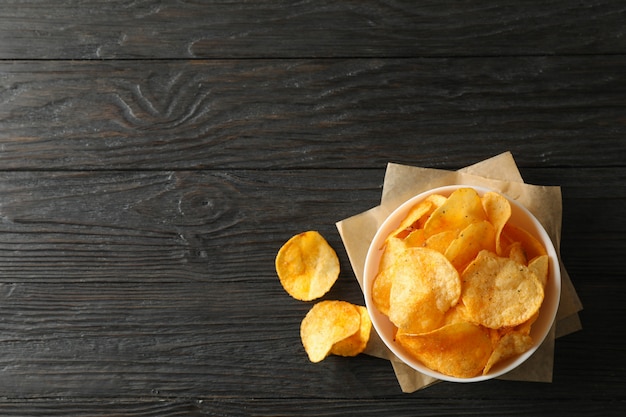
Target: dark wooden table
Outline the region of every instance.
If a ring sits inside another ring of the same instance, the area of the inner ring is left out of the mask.
[[[626,409],[626,346],[624,342],[626,225],[626,4],[622,1],[325,1],[186,1],[4,0],[0,7],[0,416],[360,415],[411,416],[476,415],[622,415]],[[296,232],[318,229],[338,252],[343,271],[327,297],[364,303],[335,223],[378,204],[387,162],[454,171],[506,151],[512,152],[526,183],[562,186],[563,202],[562,257],[585,308],[580,314],[583,330],[557,340],[552,384],[495,380],[476,384],[441,383],[411,394],[402,393],[389,362],[365,355],[310,364],[300,344],[299,324],[311,304],[287,297],[276,276],[273,259],[279,247]]]

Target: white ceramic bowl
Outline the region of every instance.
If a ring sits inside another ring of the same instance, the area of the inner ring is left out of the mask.
[[[514,225],[524,228],[538,239],[545,247],[550,258],[549,267],[549,277],[539,317],[532,326],[531,333],[534,343],[530,349],[522,354],[496,364],[487,374],[469,378],[457,378],[442,374],[427,367],[409,354],[399,345],[394,342],[394,326],[385,315],[379,312],[372,301],[371,294],[372,283],[377,274],[384,240],[400,223],[406,216],[411,207],[432,194],[440,194],[448,197],[455,189],[468,187],[475,189],[481,197],[486,191],[494,191],[482,187],[463,185],[453,185],[429,190],[408,200],[391,213],[378,230],[370,245],[366,258],[363,278],[365,301],[368,310],[374,327],[387,347],[401,360],[415,370],[438,379],[453,382],[476,382],[491,379],[502,375],[516,368],[528,359],[542,343],[548,334],[554,322],[560,299],[561,287],[561,278],[558,257],[551,239],[541,224],[525,207],[503,194],[510,201],[512,213],[509,222]]]

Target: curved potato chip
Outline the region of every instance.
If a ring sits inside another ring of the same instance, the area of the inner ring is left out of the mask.
[[[529,335],[531,330],[532,324],[538,319],[540,311],[538,310],[534,315],[524,322],[514,327],[513,330],[520,333],[524,334]]]
[[[480,374],[492,353],[492,343],[488,332],[479,326],[466,322],[458,322],[437,329],[429,333],[414,335],[399,330],[396,336],[396,341],[408,352],[429,368],[450,376],[461,378],[470,378]]]
[[[509,244],[507,248],[501,256],[507,257],[513,260],[522,265],[527,265],[527,257],[521,242],[514,242]]]
[[[413,293],[416,297],[409,303],[403,304],[396,299],[392,298],[390,303],[389,318],[398,328],[412,334],[420,334],[429,332],[442,326],[445,322],[445,317],[446,313],[437,308],[437,301],[434,293],[425,291],[419,294]]]
[[[438,327],[443,322],[444,314],[457,303],[461,293],[461,285],[458,272],[448,260],[440,253],[431,249],[419,247],[405,247],[403,252],[397,251],[393,268],[389,307],[389,319],[399,328],[412,332],[426,332]]]
[[[390,295],[393,277],[390,270],[384,270],[379,272],[375,278],[372,288],[372,300],[377,309],[382,313],[388,316],[389,310]]]
[[[338,256],[325,239],[316,231],[308,231],[294,236],[287,241],[280,249],[276,257],[275,266],[280,281],[283,287],[293,298],[303,301],[309,301],[319,298],[328,292],[338,278],[340,269]]]
[[[407,246],[414,246],[412,247],[424,246],[426,240],[424,234],[424,230],[422,229],[416,229],[412,231],[411,232],[404,240],[406,242]]]
[[[525,352],[533,346],[533,340],[529,335],[517,332],[511,332],[502,336],[495,346],[493,351],[488,360],[483,371],[483,374],[487,374],[495,364],[501,361]]]
[[[512,242],[520,242],[524,250],[526,257],[529,262],[533,260],[535,257],[548,254],[546,250],[539,240],[536,238],[526,230],[510,223],[507,223],[504,227],[502,233]]]
[[[432,194],[425,198],[427,199],[424,200],[431,202],[434,206],[435,209],[441,206],[446,202],[447,199],[448,198],[440,194]],[[423,223],[422,226],[423,228]]]
[[[399,226],[388,236],[392,237],[405,238],[413,230],[419,228],[418,221],[424,216],[431,213],[434,208],[433,204],[430,201],[424,200],[412,207],[406,216],[401,222]]]
[[[477,192],[472,188],[459,188],[452,193],[443,204],[434,211],[424,225],[425,233],[427,238],[433,235],[446,230],[453,230],[460,231],[472,223],[487,219],[481,200]]]
[[[510,202],[505,197],[498,193],[490,191],[486,193],[480,198],[488,220],[493,226],[495,230],[495,239],[496,253],[500,255],[502,250],[501,245],[501,234],[505,224],[508,222],[512,214]]]
[[[389,315],[389,304],[391,288],[393,279],[395,259],[403,254],[405,247],[403,241],[397,238],[391,237],[387,239],[379,264],[378,273],[374,279],[372,287],[372,300],[379,311],[386,315]]]
[[[495,251],[496,239],[496,232],[492,224],[487,221],[480,221],[469,225],[459,233],[458,237],[452,241],[446,250],[444,255],[461,274],[464,269],[478,254],[482,250]]]
[[[461,296],[469,314],[475,322],[489,328],[511,327],[522,323],[531,318],[538,310],[543,302],[544,294],[543,288],[535,274],[526,267],[508,258],[499,257],[494,253],[487,251],[481,251],[473,262],[467,267],[462,275],[463,290]]]
[[[301,339],[302,343],[310,361],[315,363],[321,361],[329,355],[333,346],[338,342],[347,338],[359,331],[361,320],[361,315],[356,306],[348,302],[332,300],[326,300],[317,303],[311,308],[302,321],[300,329]]]
[[[424,246],[432,249],[444,254],[449,246],[452,242],[458,235],[458,232],[455,230],[448,230],[437,233],[431,236],[425,241]]]
[[[330,353],[335,355],[348,357],[355,356],[363,352],[365,349],[369,340],[371,331],[372,325],[367,309],[362,306],[355,306],[360,314],[360,325],[359,330],[352,335],[334,344],[331,349]]]
[[[547,283],[549,272],[549,259],[548,255],[541,255],[536,257],[528,264],[528,268],[535,274],[544,288],[545,289]]]
[[[470,318],[466,311],[466,309],[461,300],[455,306],[449,309],[446,313],[444,317],[444,321],[443,325],[447,325],[462,322],[469,322]]]

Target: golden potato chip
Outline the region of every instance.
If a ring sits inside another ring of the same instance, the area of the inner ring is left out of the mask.
[[[534,315],[541,306],[544,296],[543,288],[535,274],[526,267],[508,258],[499,257],[490,251],[481,251],[473,262],[467,267],[462,275],[462,300],[469,314],[475,322],[489,328],[495,328],[515,326],[524,322]]]
[[[488,360],[483,371],[483,374],[487,374],[492,368],[496,364],[501,361],[525,352],[533,346],[533,340],[529,335],[517,332],[510,332],[501,337],[495,346],[493,351]]]
[[[305,350],[311,362],[320,362],[330,354],[332,348],[336,343],[345,339],[353,335],[360,330],[361,320],[361,315],[358,307],[346,301],[326,300],[317,303],[311,308],[302,321],[300,329],[301,340]]]
[[[402,304],[393,298],[390,301],[389,318],[398,328],[413,334],[419,334],[429,332],[442,326],[445,322],[445,313],[437,308],[437,301],[434,293],[425,291],[419,294],[413,293],[417,297],[408,304]]]
[[[360,314],[360,325],[359,330],[352,335],[334,344],[331,349],[330,353],[335,355],[348,357],[355,356],[363,352],[365,349],[369,340],[371,331],[372,325],[367,309],[362,306],[355,306]]]
[[[378,310],[387,316],[389,313],[389,304],[391,288],[394,272],[395,259],[404,255],[405,245],[399,238],[391,237],[387,239],[379,264],[379,269],[372,286],[372,300]]]
[[[466,311],[465,306],[460,299],[459,302],[453,307],[448,310],[445,315],[443,325],[447,325],[462,322],[469,322],[470,318]]]
[[[507,223],[504,227],[502,233],[512,242],[520,242],[526,255],[527,261],[532,261],[535,257],[547,254],[546,250],[539,240],[523,228]]]
[[[505,251],[502,256],[508,257],[509,258],[522,265],[527,265],[528,263],[527,257],[524,249],[521,242],[514,242],[509,245]]]
[[[293,298],[304,301],[308,301],[319,298],[328,292],[338,278],[340,269],[339,260],[335,252],[324,238],[317,231],[308,231],[294,236],[287,241],[280,249],[276,257],[275,266],[280,281],[283,287]]]
[[[374,280],[372,287],[372,300],[377,309],[383,314],[388,315],[389,313],[389,307],[390,295],[393,277],[392,270],[386,269],[378,273]]]
[[[445,203],[448,198],[444,196],[439,194],[433,194],[426,197],[425,201],[431,203],[431,207],[429,211],[422,216],[414,225],[417,228],[423,229],[426,222],[435,210]]]
[[[373,283],[371,297],[372,297],[372,301],[378,310],[385,315],[389,315],[389,307],[390,295],[393,277],[392,269],[386,269],[379,272],[376,276]]]
[[[512,329],[515,331],[524,334],[529,335],[531,330],[532,324],[538,319],[540,311],[538,310],[536,313],[527,320],[519,325],[516,326]]]
[[[432,194],[427,197],[426,198],[425,200],[430,202],[433,204],[434,208],[435,209],[441,206],[446,202],[447,199],[448,198],[440,194]],[[423,227],[423,223],[421,226]]]
[[[389,306],[389,319],[399,328],[412,332],[425,332],[437,327],[442,323],[444,315],[449,309],[456,304],[461,293],[461,285],[458,272],[442,254],[431,249],[419,247],[405,247],[404,251],[397,250],[392,266],[393,270]]]
[[[393,237],[404,238],[413,230],[419,228],[417,224],[420,219],[424,216],[431,213],[434,208],[433,204],[429,201],[425,200],[417,204],[411,208],[406,216],[401,222],[399,226],[388,236]]]
[[[541,283],[545,289],[547,283],[549,272],[549,259],[548,255],[541,255],[536,257],[528,264],[528,268],[535,274]]]
[[[481,200],[477,192],[471,188],[459,188],[452,193],[443,204],[434,211],[424,225],[425,232],[427,238],[433,235],[446,230],[455,230],[459,232],[472,223],[487,219]]]
[[[464,269],[478,254],[482,250],[488,250],[494,252],[496,240],[495,239],[496,232],[492,224],[487,221],[479,221],[469,225],[459,233],[458,237],[451,242],[445,252],[445,256],[461,274]]]
[[[410,232],[410,233],[404,240],[407,245],[407,246],[411,246],[415,247],[420,246],[424,246],[426,241],[423,229],[416,229]]]
[[[505,224],[507,223],[511,216],[511,206],[509,202],[505,197],[498,193],[489,191],[480,198],[488,220],[493,226],[495,230],[495,239],[496,253],[500,255],[502,253],[501,242],[501,234]]]
[[[449,246],[452,242],[458,236],[458,232],[455,230],[446,230],[433,235],[425,240],[424,247],[430,248],[444,254]]]
[[[429,333],[419,334],[409,334],[400,330],[396,335],[396,340],[403,348],[426,366],[434,370],[450,376],[461,378],[470,378],[480,374],[492,353],[492,343],[487,331],[479,326],[466,322],[458,322],[437,329]]]

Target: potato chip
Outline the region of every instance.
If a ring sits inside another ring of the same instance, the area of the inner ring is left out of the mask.
[[[424,247],[430,248],[444,254],[449,246],[452,242],[457,237],[458,233],[456,230],[446,230],[433,235],[425,240]]]
[[[396,335],[396,341],[408,352],[429,368],[447,375],[460,378],[470,378],[480,374],[492,353],[492,343],[487,331],[479,326],[466,322],[458,322],[437,329],[429,333],[419,334],[409,334],[400,330]]]
[[[425,198],[427,199],[424,200],[431,202],[433,205],[435,209],[441,206],[446,202],[447,199],[448,198],[440,194],[432,194]],[[423,227],[423,224],[420,226]]]
[[[366,308],[362,306],[355,306],[360,314],[360,325],[359,330],[352,335],[334,344],[331,349],[330,353],[335,355],[348,357],[355,356],[363,352],[365,349],[369,340],[372,326],[372,323]]]
[[[501,255],[502,251],[501,244],[501,234],[505,224],[507,223],[511,216],[511,206],[508,200],[500,194],[495,192],[487,192],[480,198],[488,220],[493,226],[495,230],[495,239],[496,253]]]
[[[499,362],[525,352],[533,346],[533,340],[529,335],[518,332],[510,332],[501,337],[495,346],[493,351],[488,360],[483,371],[483,374],[487,374],[492,368],[495,365]]]
[[[514,242],[509,244],[507,248],[503,254],[503,256],[507,257],[522,265],[527,265],[528,261],[527,256],[521,242]]]
[[[536,257],[528,264],[528,268],[535,274],[544,288],[545,288],[547,283],[549,272],[549,259],[548,255],[541,255]]]
[[[538,310],[534,315],[524,322],[514,327],[513,330],[520,333],[528,335],[530,335],[531,328],[534,322],[538,319],[540,311]]]
[[[404,238],[413,230],[419,228],[417,224],[420,219],[430,213],[435,209],[432,202],[424,200],[411,208],[405,218],[401,222],[399,226],[388,236],[393,237]]]
[[[410,333],[419,334],[429,332],[440,327],[444,324],[446,312],[442,311],[437,308],[437,300],[434,293],[426,291],[419,293],[412,293],[416,297],[409,303],[403,304],[398,300],[403,300],[398,297],[392,298],[390,302],[389,318],[398,328]],[[396,282],[392,288],[397,288]]]
[[[469,322],[470,318],[466,311],[465,307],[461,300],[452,308],[447,311],[444,317],[443,325],[447,325],[462,322]]]
[[[399,328],[412,332],[426,332],[441,325],[445,313],[458,302],[461,291],[461,286],[458,272],[446,258],[440,253],[427,248],[405,246],[404,252],[396,251],[394,263],[392,265],[393,271],[389,305],[389,319]]]
[[[451,242],[445,252],[445,256],[461,274],[464,269],[478,254],[482,250],[495,251],[496,236],[496,232],[493,225],[487,221],[479,221],[469,225],[459,233],[458,237]]]
[[[446,202],[447,197],[439,194],[432,194],[427,197],[421,202],[412,207],[407,215],[395,231],[390,234],[391,236],[403,238],[411,231],[417,229],[423,229],[425,223],[434,211],[435,210]]]
[[[535,257],[545,255],[547,254],[546,250],[539,240],[536,238],[526,230],[520,227],[507,223],[504,227],[502,233],[512,242],[520,242],[526,255],[527,261],[532,261]]]
[[[335,344],[353,335],[360,330],[361,322],[361,314],[357,306],[345,301],[330,300],[326,300],[317,303],[311,308],[302,321],[300,329],[301,340],[305,350],[311,362],[320,362],[330,354],[331,350]]]
[[[459,188],[452,193],[443,204],[434,211],[424,225],[425,232],[427,238],[433,235],[446,230],[455,230],[459,232],[472,223],[487,219],[481,200],[477,192],[471,188]]]
[[[405,248],[403,241],[397,238],[392,237],[387,239],[379,264],[379,270],[377,275],[374,279],[372,290],[372,300],[378,310],[387,316],[389,313],[389,304],[391,288],[394,272],[395,259],[403,255]]]
[[[489,328],[495,328],[515,326],[527,320],[537,312],[540,307],[544,297],[543,287],[533,272],[526,267],[508,258],[499,257],[490,251],[481,251],[477,257],[466,269],[462,275],[463,290],[461,296],[469,314],[475,322]]]
[[[340,269],[339,260],[336,253],[322,236],[316,231],[308,231],[294,236],[287,241],[280,249],[276,257],[275,266],[280,281],[283,287],[293,298],[304,301],[309,301],[319,298],[328,292],[338,278]]]
[[[424,246],[426,241],[424,231],[423,229],[416,229],[410,232],[410,233],[404,240],[408,247],[409,246],[416,247],[420,246]]]

